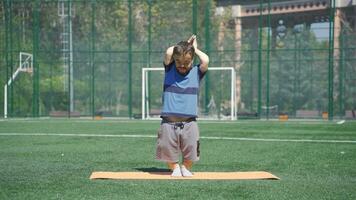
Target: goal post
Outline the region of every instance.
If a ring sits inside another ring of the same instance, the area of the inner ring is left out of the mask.
[[[208,71],[209,75],[210,79],[216,79],[216,81],[210,81],[209,86],[205,85],[202,87],[209,87],[209,102],[206,102],[209,112],[204,114],[203,110],[201,101],[198,115],[200,119],[221,120],[221,119],[230,120],[236,120],[236,92],[235,88],[236,76],[236,70],[232,67],[209,67]],[[164,68],[142,68],[142,106],[141,111],[143,120],[148,120],[152,119],[155,120],[159,119],[160,111],[162,104],[162,96],[164,72]],[[204,84],[204,79],[201,83]],[[221,93],[224,91],[223,96]]]
[[[7,108],[8,106],[7,100],[8,92],[8,88],[12,83],[20,72],[26,72],[32,74],[33,72],[33,55],[29,53],[24,52],[20,52],[19,57],[19,66],[16,70],[12,75],[9,80],[5,83],[4,88],[4,118],[7,118],[8,114]]]

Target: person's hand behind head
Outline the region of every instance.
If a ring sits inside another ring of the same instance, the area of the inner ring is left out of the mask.
[[[197,44],[196,35],[193,34],[193,35],[186,41],[194,47],[195,50],[197,48]]]

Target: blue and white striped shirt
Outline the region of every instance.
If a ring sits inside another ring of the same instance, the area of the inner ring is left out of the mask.
[[[205,73],[202,73],[199,68],[200,65],[193,66],[191,70],[186,75],[182,75],[177,71],[176,66],[174,62],[169,65],[165,67],[165,73],[163,93],[162,99],[163,101],[163,107],[161,113],[162,117],[172,116],[185,117],[197,117],[198,109],[198,101],[200,80],[202,79]]]

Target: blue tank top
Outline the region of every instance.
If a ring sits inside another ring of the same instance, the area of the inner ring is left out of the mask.
[[[197,117],[198,109],[198,100],[200,80],[202,79],[205,73],[201,73],[198,65],[193,66],[191,70],[185,75],[181,75],[176,69],[175,63],[174,62],[167,66],[166,66],[162,99],[163,103],[163,107],[161,113],[162,117],[168,116],[189,117]]]

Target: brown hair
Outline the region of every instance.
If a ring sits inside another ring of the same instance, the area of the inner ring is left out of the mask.
[[[186,41],[182,41],[175,45],[175,46],[173,50],[173,58],[176,59],[181,58],[179,57],[183,56],[187,54],[190,54],[192,58],[194,58],[195,52],[195,50],[192,44],[191,44]]]

